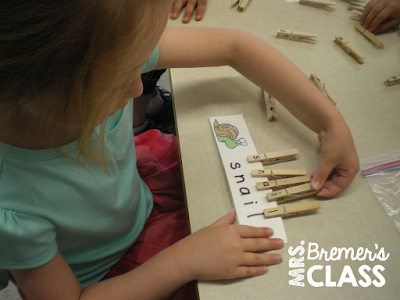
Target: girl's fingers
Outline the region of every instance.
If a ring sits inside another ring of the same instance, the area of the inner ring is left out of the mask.
[[[249,239],[244,239],[243,244],[244,242],[243,250],[246,252],[257,252],[269,250],[273,250],[280,249],[282,248],[284,244],[282,240],[276,238],[272,239],[268,238],[247,238]]]
[[[278,264],[282,262],[282,258],[280,254],[266,254],[248,253],[244,253],[243,255],[242,264],[240,265],[247,266],[264,266]]]
[[[262,275],[268,272],[268,267],[266,266],[239,266],[234,274],[235,276],[231,278],[237,278],[252,277]]]
[[[240,225],[239,227],[238,225],[238,232],[241,238],[265,238],[269,237],[273,235],[273,231],[271,228],[261,227],[253,227],[244,225]]]

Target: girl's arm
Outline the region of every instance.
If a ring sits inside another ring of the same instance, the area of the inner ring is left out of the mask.
[[[282,104],[299,120],[310,129],[317,133],[321,144],[321,162],[319,168],[312,176],[312,184],[315,189],[321,188],[318,196],[332,196],[341,192],[349,185],[358,171],[359,167],[358,159],[350,132],[343,118],[337,109],[297,67],[275,49],[256,37],[246,32],[228,29],[204,28],[172,28],[165,31],[159,43],[160,55],[157,68],[183,67],[199,67],[229,65],[274,97]]]
[[[283,244],[282,240],[268,238],[273,234],[271,229],[232,225],[237,214],[233,211],[212,225],[204,228],[187,237],[159,253],[145,263],[134,270],[127,273],[95,284],[83,290],[65,260],[59,253],[49,262],[42,266],[26,270],[10,270],[18,285],[29,300],[96,300],[161,299],[174,291],[186,283],[198,279],[208,280],[219,279],[228,279],[260,275],[267,272],[267,265],[281,263],[281,255],[275,254],[256,253],[262,251],[282,248]]]

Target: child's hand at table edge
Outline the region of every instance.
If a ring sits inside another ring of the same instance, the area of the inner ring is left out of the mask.
[[[349,129],[345,126],[344,128],[326,131],[322,130],[318,133],[318,137],[321,144],[321,160],[318,170],[312,173],[311,178],[311,186],[315,189],[320,191],[315,195],[325,197],[330,197],[338,194],[348,187],[359,170],[359,161]]]
[[[261,228],[242,225],[232,225],[236,217],[236,213],[234,209],[231,212],[220,219],[213,224],[202,229],[192,234],[173,245],[175,254],[179,266],[177,266],[184,278],[203,280],[209,280],[230,279],[254,276],[265,274],[268,270],[267,265],[277,264],[281,262],[283,258],[278,254],[274,254],[258,253],[262,251],[279,249],[283,247],[284,243],[281,239],[271,238],[273,231],[269,228]]]

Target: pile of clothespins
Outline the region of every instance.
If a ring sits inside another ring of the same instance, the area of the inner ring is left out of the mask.
[[[279,29],[277,33],[277,37],[291,40],[316,44],[317,33],[297,32],[296,31]],[[341,36],[335,35],[334,42],[342,48],[347,53],[356,60],[359,64],[363,64],[366,57],[365,55]],[[365,0],[343,0],[349,3],[348,8],[353,14],[350,18],[359,22],[365,8]],[[300,0],[299,4],[306,5],[332,12],[334,11],[335,2],[326,0]],[[357,22],[354,26],[357,30],[378,47],[382,49],[384,45],[377,36],[364,28]],[[400,84],[400,75],[387,78],[384,82],[387,86],[398,84]]]

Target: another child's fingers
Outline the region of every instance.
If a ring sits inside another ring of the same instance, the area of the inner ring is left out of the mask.
[[[174,19],[178,18],[179,14],[182,9],[182,8],[184,5],[184,1],[182,0],[177,0],[173,2],[172,8],[170,14],[170,18],[173,19]]]
[[[373,32],[376,31],[377,27],[385,20],[390,16],[390,12],[388,7],[385,7],[372,21],[369,28],[369,31]]]
[[[394,19],[389,21],[381,23],[375,30],[374,32],[376,33],[387,30],[388,29],[394,26],[399,24],[400,22],[400,20],[398,19]]]
[[[371,31],[375,30],[376,26],[380,24],[387,16],[384,16],[384,10],[386,6],[384,3],[380,2],[375,6],[372,9],[367,16],[364,23],[364,28],[365,28]]]
[[[382,0],[372,0],[368,2],[365,6],[361,19],[363,21],[364,18],[365,20],[366,15],[370,14],[368,13]]]
[[[197,2],[196,13],[195,20],[198,21],[202,20],[206,8],[207,0],[198,0]]]
[[[190,22],[192,16],[196,6],[196,0],[188,0],[186,4],[184,16],[183,15],[182,21],[183,23],[187,23]]]

